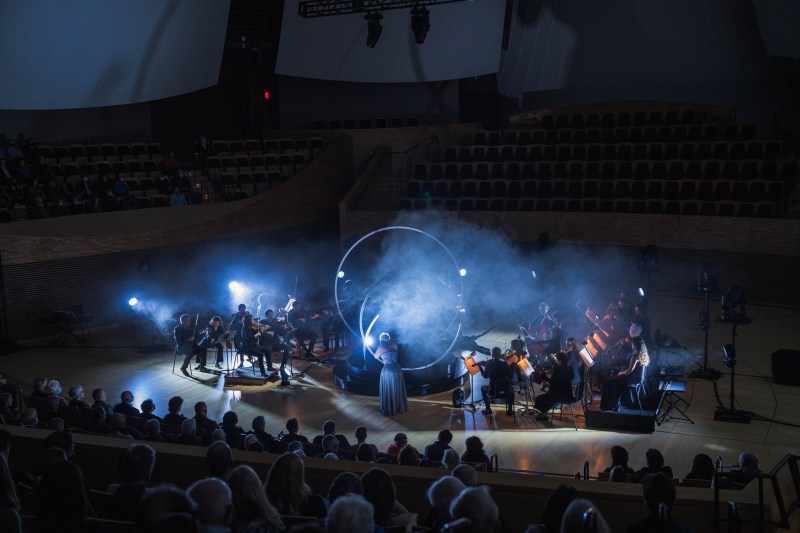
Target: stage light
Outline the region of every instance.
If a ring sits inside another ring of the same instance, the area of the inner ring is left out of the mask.
[[[372,12],[367,14],[363,17],[368,23],[366,46],[371,48],[375,47],[382,33],[383,29],[380,21],[383,17],[379,12]]]
[[[463,277],[467,275],[467,270],[465,268],[461,268],[459,271],[460,276]]]
[[[231,281],[228,286],[230,290],[235,292],[239,290],[240,290],[240,284],[236,281]]]
[[[638,292],[641,298],[643,298],[645,297],[645,293],[644,289],[640,287],[638,290]]]
[[[719,273],[714,262],[702,262],[697,277],[697,292],[716,292],[719,281]]]
[[[340,279],[344,278],[345,274],[344,271],[339,271],[337,275]]]
[[[373,346],[375,341],[373,337],[368,335],[363,338],[363,342],[365,346],[369,347]]]
[[[430,11],[424,7],[416,4],[411,11],[411,28],[414,34],[416,44],[423,44],[430,28],[430,19],[429,17]]]
[[[532,276],[535,280],[537,276],[535,270],[531,270],[531,271]]]
[[[722,312],[720,316],[720,321],[730,323],[741,322],[745,322],[749,320],[746,316],[746,303],[745,292],[742,286],[733,285],[728,287],[721,299],[721,304]]]
[[[136,306],[139,302],[138,298],[134,297],[131,297],[128,301],[128,305],[132,308],[136,307]]]

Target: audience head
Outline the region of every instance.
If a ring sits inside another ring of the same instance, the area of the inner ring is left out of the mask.
[[[266,426],[265,417],[260,415],[254,418],[252,422],[252,429],[255,431],[264,431]]]
[[[428,490],[427,495],[427,503],[436,511],[437,521],[450,521],[450,506],[452,502],[466,487],[462,481],[452,476],[444,476],[433,483]]]
[[[408,439],[406,434],[404,433],[397,433],[394,438],[394,444],[398,446],[404,446],[408,443]]]
[[[580,498],[571,502],[567,507],[562,518],[561,529],[561,533],[582,533],[588,530],[585,525],[585,520],[591,520],[586,515],[588,511],[594,518],[595,528],[596,533],[611,533],[611,530],[600,512],[592,502],[585,499]]]
[[[627,473],[624,468],[624,467],[620,465],[616,465],[610,470],[609,475],[609,481],[614,482],[626,482]]]
[[[156,408],[154,401],[151,399],[146,399],[141,403],[140,407],[142,412],[145,413],[153,413],[155,410],[155,406]]]
[[[332,533],[371,533],[373,530],[373,520],[374,506],[361,495],[357,494],[345,494],[336,500],[331,506],[328,512],[327,523],[327,532]]]
[[[295,418],[290,418],[286,423],[286,427],[287,431],[291,434],[296,434],[299,430],[299,423],[297,419]]]
[[[224,481],[212,477],[195,482],[187,489],[187,493],[195,504],[194,515],[202,525],[213,526],[226,526],[231,522],[233,507],[231,490]]]
[[[332,452],[329,452],[324,455],[323,459],[330,460],[339,460],[339,459],[338,455]]]
[[[180,413],[184,399],[180,396],[172,396],[168,402],[168,412],[177,414]]]
[[[207,414],[207,405],[206,403],[201,401],[202,402],[197,402],[194,406],[195,416],[206,416]]]
[[[41,377],[39,378],[35,378],[33,384],[34,391],[35,390],[44,390],[49,380],[45,377]]]
[[[463,530],[468,533],[481,533],[495,530],[499,514],[498,508],[489,492],[488,487],[484,486],[464,489],[452,502],[450,508],[450,515],[453,519],[466,518],[471,522],[470,526]]]
[[[196,431],[196,421],[192,418],[188,418],[181,423],[181,434],[191,436],[195,435]]]
[[[35,427],[38,423],[38,416],[37,412],[35,408],[27,408],[21,411],[20,417],[21,425],[29,427]]]
[[[196,531],[196,526],[193,515],[194,503],[185,491],[173,485],[162,485],[155,488],[146,490],[137,507],[135,521],[136,529],[141,532],[175,533],[190,532]]]
[[[79,468],[73,464],[65,461],[47,468],[42,474],[36,493],[35,516],[35,530],[49,530],[54,531],[74,528],[75,524],[85,521],[89,504],[85,490],[84,480]]]
[[[396,499],[396,490],[391,476],[387,471],[380,468],[372,468],[361,476],[361,480],[365,497],[374,507],[374,521],[379,525],[385,524],[390,515]]]
[[[121,402],[125,404],[132,404],[133,400],[134,400],[134,396],[132,392],[126,390],[121,393],[120,398]]]
[[[335,434],[335,422],[331,420],[326,420],[323,425],[323,435]]]
[[[62,389],[58,380],[52,379],[47,382],[45,390],[50,394],[54,394],[57,395],[61,393]]]
[[[220,428],[218,428],[213,431],[212,432],[210,436],[210,441],[211,443],[219,441],[226,441],[226,436],[224,430]]]
[[[155,450],[149,445],[136,443],[126,450],[122,456],[120,463],[120,474],[123,484],[127,484],[140,483],[145,484],[149,481],[155,462]]]
[[[362,462],[375,462],[377,458],[374,447],[366,443],[362,442],[357,448],[356,457],[357,461]]]
[[[367,437],[367,431],[366,427],[362,426],[358,426],[355,431],[355,437],[358,442],[365,442]]]
[[[150,419],[145,422],[145,431],[147,435],[156,435],[160,434],[160,422],[154,419]]]
[[[460,458],[456,450],[452,449],[446,449],[443,454],[441,463],[443,468],[448,469],[446,470],[451,471],[455,468],[460,464]]]
[[[573,487],[565,485],[560,485],[551,493],[543,506],[541,520],[545,527],[545,531],[549,533],[554,532],[558,532],[560,529],[564,512],[571,502],[579,497],[579,492]]]
[[[211,476],[219,479],[226,480],[233,468],[233,460],[232,451],[225,441],[218,441],[212,443],[208,448],[206,454],[206,465]]]
[[[92,409],[92,416],[94,422],[101,423],[105,424],[107,416],[106,410],[99,406]]]
[[[92,397],[94,401],[105,401],[106,397],[104,389],[100,388],[95,388],[92,393]]]
[[[651,448],[646,451],[646,458],[647,466],[651,469],[659,469],[663,468],[664,464],[664,458],[660,451],[656,449]]]
[[[330,453],[335,453],[338,448],[338,439],[332,434],[325,434],[322,440],[322,446],[324,451]]]
[[[302,459],[294,453],[284,453],[272,465],[267,475],[265,486],[266,493],[270,501],[277,509],[280,514],[298,515],[299,505],[309,490],[305,484],[304,475],[304,465]]]
[[[113,413],[107,418],[107,422],[110,427],[115,430],[126,427],[126,416],[121,413]]]
[[[610,450],[612,465],[616,465],[627,466],[629,458],[629,454],[627,450],[623,447],[618,445],[614,445]]]
[[[452,442],[453,437],[452,433],[449,429],[445,429],[440,431],[437,438],[438,442],[443,444],[448,445]]]
[[[417,451],[413,446],[409,445],[405,445],[400,451],[398,455],[398,464],[408,466],[418,466],[420,461],[419,455]]]
[[[265,451],[257,436],[253,434],[249,434],[245,436],[243,444],[246,451],[261,452]]]
[[[67,456],[65,450],[60,447],[50,447],[42,450],[38,453],[34,463],[34,473],[40,476],[51,469],[52,467],[57,466],[67,461]]]
[[[749,452],[741,452],[739,458],[739,466],[742,473],[749,474],[756,474],[760,473],[759,462],[757,458],[753,453]]]
[[[302,441],[296,440],[289,443],[287,447],[288,452],[298,453],[299,452],[304,454],[300,457],[305,457]]]
[[[354,494],[363,495],[363,487],[360,478],[355,474],[351,472],[343,472],[336,477],[331,483],[328,493],[328,500],[332,503],[341,496],[352,493]]]
[[[697,478],[701,479],[712,480],[715,471],[715,467],[712,458],[706,454],[696,454],[693,460],[692,472]]]
[[[460,464],[453,469],[451,473],[452,476],[457,478],[462,481],[466,487],[473,487],[477,486],[477,471],[472,466],[464,464]]]
[[[68,392],[69,398],[76,400],[82,399],[84,395],[84,388],[80,385],[74,385],[69,388]]]
[[[58,448],[64,451],[65,455],[68,460],[72,458],[74,454],[74,441],[71,433],[60,431],[55,431],[46,437],[43,443],[43,449],[54,448]]]
[[[483,444],[480,438],[476,436],[470,436],[465,440],[466,453],[472,454],[479,453],[483,451]]]
[[[222,425],[228,427],[235,427],[238,423],[238,415],[233,411],[227,411],[223,416],[222,421]]]
[[[671,509],[675,499],[676,492],[671,479],[665,473],[656,473],[645,476],[643,480],[643,494],[645,502],[649,510],[653,513],[658,513],[659,504],[663,502]]]
[[[281,521],[278,511],[270,504],[263,486],[255,471],[250,466],[240,465],[231,472],[228,481],[232,496],[233,507],[236,519],[241,524],[259,518],[263,520],[270,526],[277,526]]]

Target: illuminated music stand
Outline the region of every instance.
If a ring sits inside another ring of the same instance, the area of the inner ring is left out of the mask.
[[[468,357],[460,356],[469,374],[470,388],[470,395],[469,402],[465,400],[462,405],[463,409],[470,408],[476,411],[476,405],[474,401],[474,375],[480,371],[473,354]]]
[[[533,366],[530,363],[526,358],[521,358],[516,363],[516,364],[526,377],[525,390],[525,403],[523,408],[519,409],[520,416],[532,415],[536,415],[536,412],[533,407],[534,400],[533,385],[531,381],[531,377],[534,372]]]

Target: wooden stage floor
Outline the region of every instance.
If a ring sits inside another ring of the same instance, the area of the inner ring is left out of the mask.
[[[529,417],[509,417],[499,407],[491,419],[477,412],[452,408],[450,392],[410,398],[410,412],[390,419],[377,413],[378,399],[345,392],[333,386],[332,366],[295,360],[295,371],[305,370],[305,378],[293,382],[292,387],[280,388],[277,382],[262,386],[226,387],[217,376],[195,372],[195,379],[172,374],[172,350],[141,355],[133,345],[140,341],[130,326],[92,331],[87,343],[67,348],[36,347],[0,358],[0,374],[28,384],[40,376],[59,379],[65,391],[73,384],[82,384],[89,394],[94,387],[104,387],[111,402],[125,389],[133,391],[136,406],[147,397],[155,400],[158,414],[164,414],[169,396],[180,395],[185,399],[184,413],[191,416],[193,403],[207,401],[211,418],[220,419],[225,411],[234,409],[246,430],[255,415],[266,416],[267,430],[276,435],[289,417],[299,418],[302,433],[310,437],[319,434],[326,418],[336,420],[338,432],[352,438],[355,426],[366,425],[370,441],[383,450],[398,431],[408,433],[410,443],[419,449],[434,441],[439,430],[448,428],[455,433],[454,445],[461,453],[465,437],[479,435],[489,453],[498,453],[500,468],[570,474],[580,471],[588,459],[592,475],[609,464],[608,449],[616,443],[629,449],[633,468],[642,466],[647,448],[659,448],[678,478],[689,472],[693,455],[701,452],[733,463],[741,450],[752,451],[761,461],[762,469],[767,469],[788,452],[800,453],[800,388],[774,384],[771,375],[771,353],[780,348],[799,349],[800,311],[766,307],[748,306],[753,323],[737,329],[736,406],[767,419],[746,424],[713,421],[716,402],[712,381],[687,378],[687,390],[683,396],[691,405],[686,412],[695,422],[665,422],[650,435],[586,429],[580,407],[577,433],[568,414],[553,427]],[[696,319],[703,306],[702,299],[656,297],[650,305],[652,323],[688,349],[673,353],[675,360],[687,359],[687,373],[702,362],[703,334]],[[713,323],[709,342],[710,366],[726,373],[718,382],[719,395],[727,406],[730,387],[729,371],[722,363],[721,347],[731,339],[731,327]],[[478,340],[484,346],[506,346],[517,333],[508,328],[495,330]],[[484,381],[478,376],[474,384],[477,391]]]

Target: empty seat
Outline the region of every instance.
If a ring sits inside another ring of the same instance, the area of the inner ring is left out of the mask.
[[[461,180],[468,180],[474,178],[474,169],[471,163],[460,164],[459,172]]]
[[[718,216],[735,216],[736,212],[736,207],[734,203],[730,202],[722,202],[718,204],[717,213]]]
[[[522,191],[521,193],[522,197],[529,198],[537,196],[537,182],[529,180],[523,182]]]
[[[737,205],[736,216],[741,217],[751,217],[755,216],[754,204],[749,202],[744,202]]]
[[[699,215],[712,216],[716,215],[716,204],[713,202],[702,202],[699,209]]]
[[[681,202],[681,213],[684,215],[694,215],[698,214],[698,202],[691,200],[693,201],[685,201]]]

